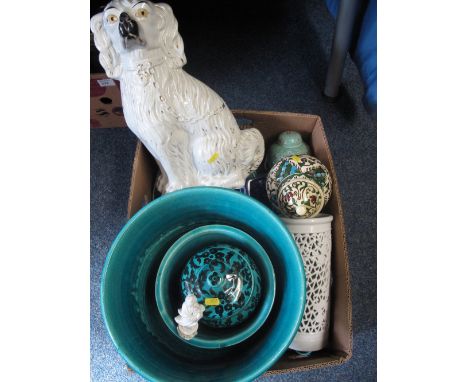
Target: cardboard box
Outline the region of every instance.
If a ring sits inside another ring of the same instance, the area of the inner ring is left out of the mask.
[[[127,126],[124,118],[120,90],[120,85],[119,81],[110,79],[104,74],[92,74],[90,80],[90,123],[92,128],[103,127],[125,127]]]
[[[265,138],[266,148],[270,145],[283,130],[294,130],[301,133],[305,141],[310,143],[314,155],[326,165],[330,172],[333,180],[333,194],[324,212],[333,214],[332,237],[333,242],[332,257],[332,271],[333,281],[331,293],[331,314],[329,338],[329,344],[326,349],[313,353],[308,358],[300,357],[293,351],[288,350],[282,357],[266,374],[274,374],[305,370],[342,364],[351,358],[352,352],[352,313],[348,258],[343,215],[340,192],[332,157],[320,117],[313,115],[271,112],[247,111],[232,111],[241,124],[245,122],[259,129]],[[158,172],[158,168],[155,161],[143,145],[139,142],[137,146],[134,160],[128,206],[128,217],[133,216],[139,209],[152,200],[154,185]]]

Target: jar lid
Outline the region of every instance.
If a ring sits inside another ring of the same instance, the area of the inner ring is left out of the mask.
[[[258,304],[261,293],[261,277],[257,267],[252,259],[245,251],[228,244],[217,244],[204,248],[193,255],[183,269],[181,279],[182,291],[185,297],[191,294],[195,295],[198,302],[205,305],[204,317],[200,322],[213,327],[229,327],[237,325],[246,320],[254,311]]]
[[[301,136],[298,132],[294,131],[284,131],[279,135],[278,140],[281,145],[287,147],[295,147],[303,145],[304,143]]]
[[[278,204],[279,208],[285,217],[296,218],[307,218],[314,217],[320,213],[324,205],[324,197],[321,187],[310,177],[306,174],[301,174],[297,175],[293,175],[282,183],[278,192]]]

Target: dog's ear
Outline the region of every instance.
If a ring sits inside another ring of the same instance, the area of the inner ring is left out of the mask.
[[[103,25],[103,13],[99,13],[91,18],[91,30],[94,36],[95,45],[100,52],[99,56],[99,60],[109,78],[119,79],[122,72],[122,68],[119,56],[112,45],[112,42],[106,32]]]
[[[178,31],[178,23],[173,13],[172,8],[167,4],[163,3],[159,3],[154,5],[157,10],[160,17],[160,21],[157,26],[160,33],[162,43],[166,56],[170,58],[172,66],[176,68],[181,67],[186,64],[186,57],[184,51],[184,43]]]

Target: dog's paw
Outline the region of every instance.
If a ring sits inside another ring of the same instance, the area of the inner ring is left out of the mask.
[[[160,174],[157,180],[156,185],[157,190],[162,194],[164,193],[168,183],[168,178],[166,174],[165,173],[161,173],[163,174]]]
[[[189,187],[191,186],[180,183],[174,182],[170,182],[166,185],[165,189],[165,193],[169,193],[175,191],[185,188]]]

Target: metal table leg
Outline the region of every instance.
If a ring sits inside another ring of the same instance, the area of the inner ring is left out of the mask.
[[[361,6],[362,0],[341,0],[340,2],[336,24],[334,37],[324,90],[324,96],[330,100],[334,100],[338,97],[346,56],[350,46],[356,17]]]

